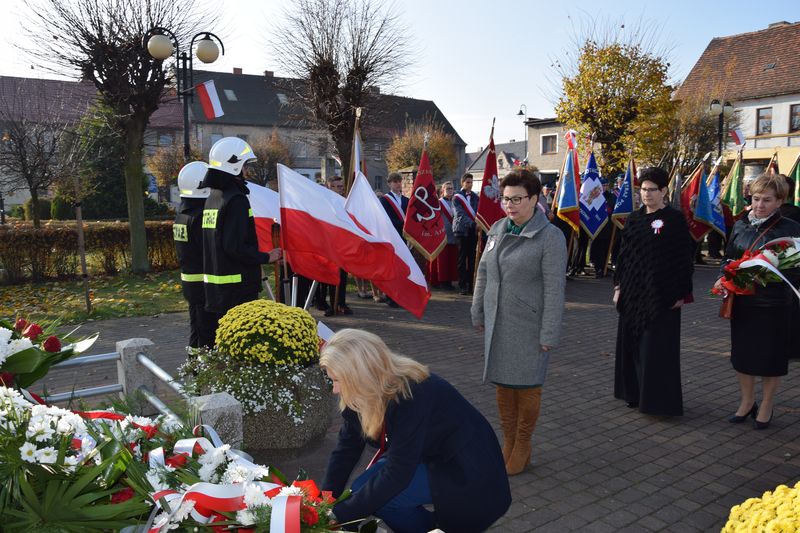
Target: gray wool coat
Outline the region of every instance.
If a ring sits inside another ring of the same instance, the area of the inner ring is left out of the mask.
[[[521,386],[543,385],[546,376],[549,354],[541,350],[541,345],[556,346],[559,341],[564,303],[565,279],[567,251],[563,233],[549,222],[542,213],[535,209],[535,214],[517,237],[506,232],[508,218],[503,218],[494,224],[487,235],[487,242],[478,269],[471,311],[473,326],[485,325],[485,363],[483,379],[499,384]]]

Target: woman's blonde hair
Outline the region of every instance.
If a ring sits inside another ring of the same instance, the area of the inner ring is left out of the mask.
[[[749,189],[750,194],[763,194],[769,192],[773,192],[778,200],[786,200],[788,189],[785,176],[778,174],[769,174],[765,173],[760,175],[751,182]]]
[[[415,360],[392,352],[378,336],[362,330],[352,329],[343,329],[336,333],[323,347],[320,359],[320,366],[332,373],[339,382],[340,392],[340,409],[349,408],[358,414],[364,434],[369,438],[377,439],[381,436],[386,408],[390,401],[411,398],[411,384],[423,381],[430,376],[428,368]]]

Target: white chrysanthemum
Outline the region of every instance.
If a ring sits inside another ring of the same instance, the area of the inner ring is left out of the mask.
[[[30,423],[26,432],[26,438],[33,439],[38,442],[44,442],[48,440],[53,436],[54,432],[50,425],[44,422],[33,423]]]
[[[32,463],[36,462],[36,456],[37,448],[34,444],[30,442],[26,442],[19,448],[21,455],[21,457],[24,461]]]
[[[244,526],[250,526],[255,525],[256,521],[256,517],[254,513],[248,510],[241,510],[236,512],[236,520]]]
[[[290,486],[282,487],[279,492],[277,496],[303,496],[303,491],[300,487]]]
[[[9,329],[2,327],[0,327],[0,345],[6,344],[10,341],[12,336],[13,336],[13,331]]]
[[[201,479],[206,482],[215,483],[219,480],[219,476],[216,472],[218,465],[214,464],[205,464],[199,469],[198,474]]]
[[[63,462],[65,469],[69,472],[74,472],[77,468],[77,466],[80,462],[80,458],[76,456],[65,456]]]
[[[86,429],[83,419],[78,415],[73,413],[69,413],[60,417],[56,426],[56,430],[59,434],[68,435],[75,433],[84,433]]]
[[[195,500],[184,500],[175,512],[170,522],[178,523],[182,522],[188,518],[195,506]]]
[[[55,463],[58,453],[56,449],[52,447],[46,447],[36,451],[35,457],[37,461],[42,464],[51,464]]]
[[[153,421],[149,418],[145,417],[128,415],[125,420],[129,423],[134,423],[141,426],[148,426],[153,425]]]
[[[146,477],[155,492],[166,490],[170,488],[164,479],[163,472],[156,468],[150,470],[146,473]]]
[[[250,483],[245,487],[244,496],[244,503],[249,508],[268,506],[271,505],[270,499],[265,495],[263,489],[255,483]]]
[[[159,426],[164,432],[171,433],[180,430],[183,426],[181,421],[175,417],[171,416],[164,416],[157,421]]]
[[[228,466],[221,479],[222,483],[227,484],[242,483],[252,481],[255,479],[255,472],[251,469],[240,464],[234,463],[228,464]]]

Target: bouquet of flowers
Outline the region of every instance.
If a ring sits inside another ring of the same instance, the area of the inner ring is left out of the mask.
[[[43,327],[37,323],[18,318],[13,325],[0,319],[0,380],[0,384],[8,386],[14,385],[24,388],[29,387],[48,373],[50,367],[90,348],[97,339],[98,334],[79,340],[71,340],[71,334],[60,337],[54,334],[58,323]]]
[[[800,239],[787,237],[769,241],[756,251],[746,251],[742,257],[725,265],[723,269],[724,276],[721,283],[721,288],[712,288],[712,293],[724,296],[728,294],[750,295],[754,293],[756,284],[764,287],[767,283],[783,281],[788,284],[800,299],[800,294],[794,286],[785,276],[785,271],[796,268],[800,265]]]

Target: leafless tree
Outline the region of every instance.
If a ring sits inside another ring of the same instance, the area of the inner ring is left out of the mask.
[[[412,63],[403,25],[393,8],[375,0],[294,0],[275,32],[271,44],[286,71],[304,82],[290,86],[302,103],[320,123],[324,124],[331,136],[345,175],[350,176],[352,172],[349,168],[356,108],[365,108],[365,126],[377,117],[375,106],[378,100],[378,88],[393,90],[400,83],[402,74]]]
[[[125,139],[126,151],[125,179],[130,228],[132,267],[135,273],[149,270],[144,222],[142,147],[144,132],[149,120],[170,88],[170,79],[161,61],[153,59],[143,46],[142,38],[152,27],[161,26],[172,31],[184,47],[199,21],[214,20],[207,9],[197,6],[193,0],[41,0],[32,0],[28,30],[34,48],[28,52],[49,68],[62,74],[75,74],[94,84],[104,104],[114,111],[115,125]]]
[[[291,167],[294,163],[289,146],[279,135],[276,130],[269,135],[261,135],[252,140],[251,144],[253,151],[257,158],[255,162],[248,165],[249,173],[247,177],[250,181],[263,186],[276,185],[277,175],[277,165],[278,163]]]
[[[82,106],[84,111],[89,105],[91,97],[84,86],[50,80],[36,80],[21,78],[3,78],[0,85],[0,182],[6,191],[27,190],[31,196],[33,224],[36,228],[40,226],[38,203],[42,194],[47,192],[57,179],[64,164],[61,152],[62,141],[80,116]]]

